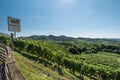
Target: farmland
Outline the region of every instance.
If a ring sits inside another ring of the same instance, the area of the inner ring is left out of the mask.
[[[67,80],[72,79],[79,80],[77,79],[92,80],[94,79],[99,80],[99,79],[106,80],[111,80],[109,79],[119,80],[120,72],[120,45],[119,41],[112,41],[106,40],[94,41],[78,40],[78,38],[76,42],[76,40],[61,41],[47,40],[41,40],[23,39],[20,38],[14,41],[14,45],[15,55],[17,63],[25,76],[27,80],[35,80],[29,77],[35,74],[35,79],[45,80],[59,79]],[[5,43],[5,44],[9,45],[10,40],[6,40]],[[23,62],[20,62],[22,58]],[[56,73],[56,76],[52,76],[55,75]],[[46,75],[43,77],[41,76]]]

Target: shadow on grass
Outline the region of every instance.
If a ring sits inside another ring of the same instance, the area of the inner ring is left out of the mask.
[[[56,69],[59,75],[63,76],[64,75],[61,67],[60,67],[56,65],[54,67],[54,71]]]
[[[37,62],[42,64],[46,67],[51,67],[52,65],[53,64],[45,60],[41,59],[38,60],[36,57],[24,52],[25,53],[20,53],[21,55],[27,58],[36,62],[37,64]]]
[[[36,61],[37,61],[36,57],[28,54],[29,53],[20,53],[21,55],[31,60]]]

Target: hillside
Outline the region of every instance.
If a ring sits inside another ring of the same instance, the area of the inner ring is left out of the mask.
[[[58,72],[53,70],[49,68],[44,66],[44,64],[42,64],[38,63],[33,60],[32,60],[24,55],[22,55],[16,52],[14,52],[14,56],[17,63],[22,72],[26,79],[27,80],[68,80],[74,78],[76,80],[77,80],[77,77],[76,77],[63,68],[63,70],[64,76],[59,74]]]
[[[116,44],[109,43],[104,42],[104,44],[98,43],[81,42],[77,43],[69,42],[61,42],[49,41],[27,40],[17,39],[17,40],[15,43],[16,49],[18,52],[23,54],[23,56],[27,57],[37,62],[44,64],[47,68],[55,70],[57,69],[59,73],[65,76],[64,74],[64,70],[68,72],[67,73],[71,74],[77,78],[82,79],[84,78],[86,80],[86,78],[89,80],[94,79],[98,80],[100,79],[104,80],[108,80],[116,78],[116,80],[119,80],[120,78],[119,79],[120,73],[119,75],[120,69],[120,60],[119,62],[120,56],[120,48],[119,43],[116,42]],[[28,53],[23,53],[26,52]],[[60,69],[60,73],[59,71]],[[62,74],[61,72],[62,70]],[[71,78],[70,76],[69,78]],[[75,80],[77,80],[76,78]],[[72,78],[73,80],[73,77]]]
[[[36,61],[36,57],[32,55],[25,53],[20,54],[16,52],[14,52],[14,55],[17,63],[20,68],[26,79],[27,80],[69,80],[71,79],[78,80],[77,76],[78,74],[78,72],[75,76],[73,73],[69,72],[69,70],[67,68],[61,67],[62,72],[62,76],[57,70],[57,67],[56,70],[52,69],[52,66],[51,64],[55,65],[54,63],[47,61],[42,60],[42,62],[40,59],[40,63],[37,63]],[[94,65],[94,66],[99,69],[98,70],[103,68],[103,71],[106,70],[109,72],[116,70],[115,71],[117,70],[115,69],[120,69],[119,66],[120,68],[120,55],[111,53],[104,52],[100,52],[97,54],[90,54],[74,55],[69,55],[68,57],[72,60],[76,60],[81,62],[82,59],[84,63],[88,63],[90,66]],[[90,76],[89,77],[89,78],[84,76],[84,79],[87,80],[92,80]],[[47,65],[45,64],[46,62],[49,66],[45,66]],[[87,66],[86,64],[86,68],[87,70]],[[83,74],[87,74],[86,72]],[[93,77],[92,77],[93,79],[95,78]],[[84,66],[83,69],[85,68]],[[118,80],[120,79],[115,79]],[[21,61],[22,59],[22,63]],[[49,67],[50,65],[51,67]],[[88,73],[90,73],[89,71]],[[114,74],[113,72],[112,74]]]
[[[14,50],[18,52],[20,54],[15,53],[16,60],[27,80],[28,79],[34,80],[34,78],[38,80],[40,79],[43,80],[45,79],[50,80],[57,80],[61,79],[66,80],[72,79],[76,80],[80,79],[89,80],[120,80],[120,42],[114,41],[104,41],[104,40],[100,42],[98,40],[97,42],[91,41],[86,41],[82,40],[76,41],[62,41],[44,40],[40,40],[24,39],[19,39],[21,38],[14,40]],[[4,44],[10,45],[10,39],[6,36],[0,36],[0,37],[3,41],[4,38]],[[35,77],[31,76],[34,75],[35,75]],[[21,61],[22,59],[22,63]]]
[[[39,40],[46,40],[59,41],[80,41],[78,40],[86,41],[97,42],[101,42],[105,41],[112,42],[117,41],[115,42],[120,41],[120,39],[118,38],[89,38],[79,37],[77,38],[65,36],[64,35],[60,36],[48,35],[49,36],[43,35],[31,35],[33,36],[24,37],[20,37],[18,38],[26,39]]]
[[[71,37],[62,36],[58,36],[50,35],[49,36],[43,35],[40,36],[36,35],[32,35],[34,36],[24,37],[20,37],[18,38],[26,39],[39,40],[46,40],[59,41],[71,41],[75,39]]]

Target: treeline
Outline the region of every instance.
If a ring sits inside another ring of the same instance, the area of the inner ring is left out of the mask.
[[[116,80],[120,80],[120,69],[115,69],[108,66],[101,65],[97,66],[86,63],[81,60],[82,61],[80,61],[76,59],[70,58],[68,57],[73,56],[71,55],[62,53],[58,53],[53,51],[47,47],[45,46],[40,42],[36,42],[25,40],[17,39],[14,43],[15,47],[19,52],[24,51],[25,51],[35,56],[36,56],[36,60],[39,61],[41,57],[42,58],[46,59],[46,60],[56,64],[59,66],[65,67],[66,68],[70,70],[72,74],[73,73],[74,74],[78,73],[81,75],[79,76],[84,75],[85,75],[92,78],[96,79],[109,80],[113,79]]]
[[[81,42],[77,43],[73,42],[74,43],[66,42],[56,42],[57,44],[65,46],[65,48],[68,48],[68,51],[72,53],[73,54],[79,54],[84,53],[88,54],[93,53],[97,53],[101,51],[104,52],[110,52],[120,54],[120,43],[119,42],[113,43],[111,43],[109,42],[110,43],[106,42],[108,43],[102,42],[104,43],[98,42],[100,43],[88,42]]]
[[[111,52],[115,53],[120,54],[120,44],[114,45],[107,44],[109,45],[107,45],[101,44],[99,48],[98,46],[99,51]]]
[[[24,37],[20,37],[18,38],[25,39],[38,40],[46,40],[59,41],[80,41],[78,40],[82,41],[93,42],[119,42],[120,41],[119,37],[117,40],[117,38],[115,39],[111,39],[99,38],[89,38],[77,37],[79,38],[70,37],[63,35],[59,36],[49,35],[48,36],[44,35],[31,35],[33,36]]]
[[[85,54],[93,53],[97,53],[98,51],[96,47],[78,47],[74,45],[73,47],[69,48],[69,52],[71,52],[72,54],[76,54],[87,53]]]

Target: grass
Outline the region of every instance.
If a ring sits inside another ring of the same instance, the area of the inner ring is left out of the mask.
[[[73,75],[66,70],[67,69],[62,68],[62,69],[64,76],[60,75],[59,75],[57,71],[53,71],[53,70],[44,66],[43,64],[37,63],[33,60],[28,59],[28,58],[23,56],[20,54],[16,52],[14,52],[14,56],[17,64],[22,72],[26,79],[27,80],[69,80],[73,78],[75,79],[73,80],[78,80],[78,78]]]

